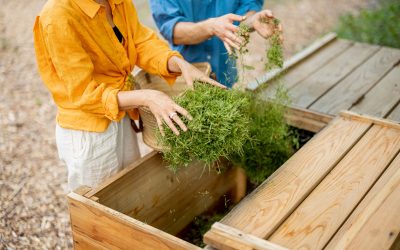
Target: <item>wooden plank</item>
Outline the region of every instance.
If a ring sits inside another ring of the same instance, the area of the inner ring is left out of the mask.
[[[270,177],[254,191],[249,195],[221,220],[222,223],[261,238],[265,238],[271,235],[275,230],[319,183],[368,129],[371,124],[363,122],[350,121],[346,118],[339,117],[334,120],[323,130],[314,137]]]
[[[317,101],[309,107],[311,109],[323,113],[334,115],[338,114],[339,111],[351,108],[359,99],[366,94],[368,90],[372,88],[381,79],[386,75],[400,59],[400,50],[391,48],[383,47],[363,64],[343,80],[334,87]]]
[[[83,196],[88,194],[92,189],[91,187],[87,186],[83,185],[85,186],[81,186],[79,187],[75,190],[73,191],[76,193]]]
[[[322,67],[328,62],[351,47],[354,43],[349,41],[340,39],[335,40],[313,54],[288,71],[283,73],[279,78],[266,81],[262,82],[263,84],[256,90],[262,92],[262,95],[270,98],[274,96],[278,85],[281,84],[287,89],[291,88]]]
[[[397,155],[396,159],[392,162],[388,168],[351,215],[325,248],[326,250],[341,249],[387,249],[396,244],[395,241],[398,237],[400,233],[400,223],[399,219],[400,203],[400,174],[400,155]],[[359,243],[356,247],[350,247],[356,237],[362,237],[369,240],[365,241],[368,245],[363,247],[363,242]],[[370,232],[362,232],[365,228]],[[397,192],[397,197],[392,194]],[[372,225],[367,224],[372,222]]]
[[[394,183],[393,177],[390,183],[393,186],[390,186],[391,190],[390,194],[371,216],[364,226],[349,245],[349,249],[355,249],[355,248],[368,250],[383,249],[391,249],[395,247],[399,247],[400,241],[400,218],[399,214],[400,208],[400,182],[399,180],[400,172],[397,172],[395,178],[396,183]]]
[[[400,124],[397,123],[387,119],[379,118],[367,115],[364,115],[358,114],[352,111],[344,111],[340,113],[340,116],[349,120],[358,121],[369,123],[371,123],[384,127],[386,127],[398,129],[400,130]]]
[[[211,208],[226,195],[230,193],[237,195],[244,195],[246,191],[238,190],[236,181],[241,170],[235,169],[229,169],[220,174],[217,171],[206,168],[203,163],[195,162],[175,173],[168,169],[160,154],[152,154],[152,156],[130,167],[130,171],[126,171],[122,176],[115,178],[100,190],[93,194],[101,204],[139,220],[171,234],[175,234],[180,231],[197,216]],[[242,197],[235,196],[235,200],[240,200]],[[246,186],[241,185],[243,189]]]
[[[400,102],[391,112],[388,116],[387,118],[393,121],[395,121],[399,123],[400,121]]]
[[[287,249],[271,242],[264,240],[249,234],[247,234],[237,229],[228,226],[221,223],[216,222],[209,231],[205,234],[204,238],[204,242],[220,250],[283,250],[287,250]]]
[[[363,99],[353,106],[350,110],[360,113],[380,117],[386,117],[395,106],[399,103],[400,99],[400,64],[391,70],[380,82],[365,95]]]
[[[105,250],[110,249],[105,247],[96,241],[87,237],[88,236],[83,235],[76,231],[74,231],[72,232],[73,238],[74,250],[84,250],[88,249],[99,250]]]
[[[200,248],[173,236],[139,221],[104,206],[87,198],[71,192],[68,196],[69,208],[71,219],[72,232],[77,232],[82,235],[93,240],[90,244],[96,244],[108,249],[132,249],[133,245],[137,249],[149,250],[158,249],[158,250],[165,249],[165,250],[186,249],[200,250]]]
[[[302,129],[316,133],[323,129],[333,118],[333,116],[331,116],[316,112],[310,110],[292,106],[290,106],[287,113],[285,117],[288,124],[294,127]]]
[[[284,62],[282,69],[277,69],[267,73],[263,76],[248,84],[247,87],[248,90],[255,90],[260,84],[265,83],[276,77],[282,73],[288,70],[314,53],[333,41],[336,41],[337,34],[333,33],[330,33],[317,40],[312,44],[305,49],[296,54],[288,60]]]
[[[372,186],[385,170],[399,151],[400,147],[400,132],[396,129],[374,125],[342,160],[290,216],[274,233],[268,240],[291,249],[322,249],[346,219]]]
[[[333,87],[350,73],[362,64],[371,56],[378,51],[379,47],[371,45],[356,43],[356,44],[326,64],[320,69],[290,89],[289,93],[292,98],[293,105],[294,104],[301,107],[306,108],[313,104],[316,100]]]

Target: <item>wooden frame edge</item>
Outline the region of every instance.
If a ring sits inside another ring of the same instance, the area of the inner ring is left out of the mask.
[[[283,68],[274,70],[263,75],[247,85],[245,89],[252,90],[257,89],[260,85],[265,83],[273,79],[279,75],[283,72],[291,68],[311,55],[337,38],[337,34],[332,32],[327,34],[296,54],[284,62]]]
[[[400,124],[388,119],[374,117],[369,115],[360,114],[353,111],[340,111],[339,116],[350,120],[354,120],[364,122],[368,122],[373,124],[396,129],[400,129]]]
[[[285,113],[285,118],[289,125],[302,129],[316,133],[320,131],[336,117],[314,111],[294,106],[289,106],[286,115]]]
[[[271,242],[243,232],[237,229],[218,222],[215,222],[212,227],[205,235],[203,241],[211,247],[214,247],[220,250],[238,250],[243,249],[244,246],[246,249],[263,250],[289,250],[286,248],[278,245]],[[218,236],[219,240],[214,238]],[[218,240],[226,241],[227,242],[222,242]],[[226,244],[224,243],[229,242]]]
[[[169,245],[179,246],[179,249],[199,250],[202,249],[194,245],[181,239],[149,225],[135,219],[98,203],[94,201],[89,198],[85,197],[73,192],[72,192],[67,195],[68,201],[69,206],[73,205],[74,202],[78,203],[83,206],[88,207],[98,212],[95,213],[103,213],[103,214],[114,218],[116,222],[121,223],[134,229],[148,234],[153,235],[158,238],[160,242],[165,242]],[[71,226],[73,232],[74,230],[74,224],[71,219]],[[80,232],[79,231],[80,235],[84,235],[84,232]],[[70,213],[71,218],[72,220],[72,216]]]

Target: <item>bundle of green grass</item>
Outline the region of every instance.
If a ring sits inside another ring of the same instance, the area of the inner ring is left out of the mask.
[[[257,94],[249,94],[251,100],[248,112],[250,117],[249,138],[243,146],[242,154],[232,154],[229,159],[237,166],[243,167],[251,183],[258,185],[268,177],[290,157],[298,146],[298,139],[296,134],[291,130],[290,126],[286,123],[284,115],[286,111],[289,100],[286,90],[281,87],[278,87],[273,100],[266,101],[261,99]]]
[[[181,116],[181,118],[188,128],[188,132],[183,132],[177,137],[169,128],[165,127],[165,136],[161,136],[158,132],[158,142],[164,149],[164,159],[168,162],[171,169],[176,171],[178,168],[186,166],[194,160],[201,160],[209,167],[221,157],[229,158],[232,153],[241,154],[243,150],[243,145],[249,138],[249,115],[246,111],[249,106],[249,100],[241,91],[228,91],[210,85],[206,83],[196,82],[193,90],[188,90],[182,95],[175,98],[175,101],[189,112],[194,119],[188,120]]]
[[[189,90],[174,100],[185,109],[194,117],[191,121],[182,118],[188,127],[188,132],[182,132],[180,136],[176,136],[170,129],[165,128],[165,136],[158,135],[158,142],[164,149],[164,159],[169,163],[169,167],[175,171],[186,166],[194,160],[199,160],[204,162],[206,166],[211,166],[222,157],[232,161],[236,165],[244,168],[251,182],[255,184],[259,184],[274,171],[292,154],[295,137],[290,133],[290,129],[284,119],[287,101],[287,94],[279,88],[273,102],[263,101],[255,95],[234,89],[227,91],[207,84],[197,83],[194,90]]]

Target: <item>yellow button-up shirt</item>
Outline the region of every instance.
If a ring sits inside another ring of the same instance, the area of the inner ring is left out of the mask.
[[[98,4],[93,0],[49,0],[36,20],[34,27],[34,38],[37,61],[40,74],[45,84],[50,91],[58,108],[57,117],[58,124],[64,128],[98,132],[102,132],[106,130],[111,120],[118,121],[126,114],[118,108],[117,93],[124,88],[124,84],[136,64],[150,73],[163,76],[169,83],[173,83],[177,75],[169,72],[167,66],[168,59],[174,55],[180,56],[178,52],[171,51],[166,43],[158,38],[154,32],[140,23],[131,0],[109,0],[114,22],[124,37],[123,44],[119,42],[106,18],[105,7]]]

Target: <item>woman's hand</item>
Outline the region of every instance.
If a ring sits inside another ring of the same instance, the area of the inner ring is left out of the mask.
[[[174,123],[174,122],[180,127],[182,131],[187,131],[187,128],[180,118],[178,113],[184,116],[189,120],[192,120],[192,118],[188,112],[173,101],[169,96],[164,93],[160,91],[147,89],[142,90],[124,91],[118,92],[117,97],[119,106],[121,110],[130,110],[137,107],[144,106],[148,107],[155,117],[157,121],[158,126],[162,135],[164,135],[163,122],[168,125],[175,134],[178,135],[180,134]]]
[[[275,32],[277,28],[279,32],[282,32],[282,27],[280,23],[277,27],[274,23],[274,17],[272,11],[268,10],[263,10],[254,14],[247,18],[245,22],[246,24],[258,32],[258,34],[267,39],[275,33]],[[282,41],[282,36],[281,39]]]
[[[182,131],[187,131],[187,127],[180,118],[179,114],[185,116],[188,120],[192,120],[192,118],[188,112],[183,108],[174,102],[169,96],[164,93],[160,91],[152,90],[143,90],[146,91],[146,105],[151,111],[157,120],[157,124],[162,135],[164,136],[163,122],[168,125],[168,127],[177,135],[181,134],[174,124],[175,123],[180,127]]]
[[[196,68],[196,67],[182,59],[178,57],[174,56],[169,59],[168,63],[168,67],[170,71],[175,72],[181,72],[187,84],[191,87],[193,87],[193,84],[195,80],[197,80],[208,83],[215,86],[226,89],[226,86],[225,86],[210,78],[205,74]]]

